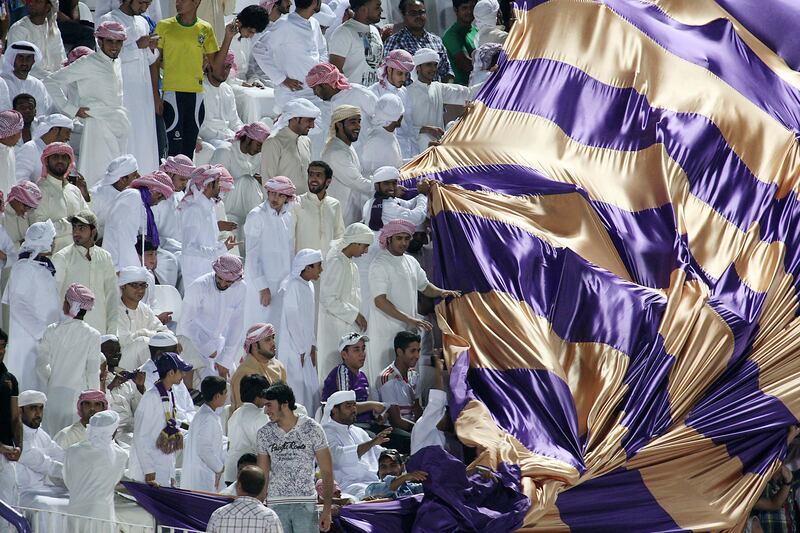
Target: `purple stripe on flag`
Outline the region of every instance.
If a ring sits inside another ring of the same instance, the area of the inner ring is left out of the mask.
[[[606,532],[614,529],[628,533],[676,532],[687,531],[680,528],[668,513],[663,509],[644,483],[638,471],[620,468],[601,476],[591,479],[559,494],[556,504],[562,521],[569,526],[572,532]]]
[[[776,456],[783,457],[786,452],[787,426],[796,424],[797,420],[791,412],[778,398],[763,393],[759,386],[759,373],[757,365],[749,360],[745,360],[727,370],[716,380],[702,400],[697,403],[687,416],[685,423],[718,445],[724,445],[730,455],[738,457],[743,464],[743,471],[762,475]]]
[[[693,26],[680,23],[667,15],[656,5],[635,0],[601,0],[596,3],[605,5],[668,52],[687,61],[710,71],[800,138],[800,92],[773,72],[738,36],[731,22],[726,19],[716,19],[704,25]],[[516,1],[517,8],[529,10],[545,2],[535,0]]]
[[[742,230],[747,230],[764,212],[777,189],[776,185],[759,181],[727,143],[718,127],[707,117],[690,113],[679,113],[651,106],[646,97],[631,88],[621,89],[604,84],[572,65],[547,59],[504,61],[497,76],[492,76],[476,98],[491,108],[529,113],[550,119],[571,138],[582,144],[615,150],[636,151],[661,143],[669,155],[686,172],[691,192]]]

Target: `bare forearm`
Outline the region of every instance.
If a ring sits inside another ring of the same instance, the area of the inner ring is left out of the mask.
[[[23,433],[21,419],[18,415],[13,418],[12,422],[14,429],[14,441],[16,446],[21,449],[23,448]]]
[[[386,295],[380,295],[375,297],[374,302],[377,308],[389,316],[404,323],[412,318],[398,310],[391,301],[389,301]]]
[[[431,283],[429,283],[422,292],[425,296],[433,298],[443,296],[441,295],[446,291],[436,286]]]

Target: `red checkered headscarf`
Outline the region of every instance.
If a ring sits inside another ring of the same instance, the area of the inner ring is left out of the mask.
[[[331,85],[334,89],[345,90],[352,88],[347,79],[339,70],[336,66],[330,63],[319,63],[310,69],[306,76],[306,84],[312,88],[318,85],[323,84]]]
[[[48,173],[47,164],[47,160],[51,155],[64,154],[68,155],[70,159],[70,169],[74,168],[75,157],[74,152],[71,146],[65,143],[59,142],[55,142],[46,146],[40,158],[42,168],[40,177],[45,179]]]
[[[416,230],[416,226],[412,223],[406,220],[400,219],[396,219],[390,221],[384,225],[380,232],[378,240],[381,249],[386,249],[387,247],[388,239],[399,234],[406,233],[413,236],[413,235]]]
[[[226,253],[215,260],[212,266],[215,273],[217,275],[225,281],[235,282],[241,280],[243,275],[243,267],[241,259],[235,256]]]
[[[65,299],[70,305],[69,315],[74,318],[81,309],[88,311],[92,310],[95,300],[95,296],[92,290],[80,284],[72,283],[68,288],[65,294]]]
[[[247,332],[244,347],[245,352],[247,353],[252,345],[276,333],[273,325],[268,323],[257,323],[250,327]]]
[[[42,198],[42,194],[38,186],[34,183],[28,180],[24,180],[11,187],[6,201],[16,200],[28,207],[34,209],[38,206]]]

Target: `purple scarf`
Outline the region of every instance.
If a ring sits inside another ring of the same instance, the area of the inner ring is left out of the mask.
[[[38,256],[32,259],[32,260],[38,263],[45,268],[50,272],[52,276],[55,276],[56,270],[52,261],[48,258],[44,256]],[[27,251],[19,254],[18,259],[25,259],[30,258],[32,252]]]
[[[370,213],[370,217],[368,225],[371,230],[378,231],[382,229],[384,225],[382,220],[383,204],[384,200],[390,198],[377,192],[374,195],[374,201]]]
[[[149,241],[157,248],[160,244],[159,234],[150,203],[151,203],[151,193],[145,186],[138,189],[146,211],[147,224],[146,235]]]

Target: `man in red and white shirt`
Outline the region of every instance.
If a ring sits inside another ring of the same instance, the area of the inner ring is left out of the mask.
[[[378,391],[380,399],[384,404],[389,405],[387,416],[389,424],[396,430],[394,434],[408,432],[408,450],[397,448],[404,453],[410,453],[410,434],[416,420],[422,415],[422,409],[419,402],[419,375],[415,367],[420,357],[420,335],[407,331],[401,331],[394,338],[395,360],[381,372],[378,384]]]

